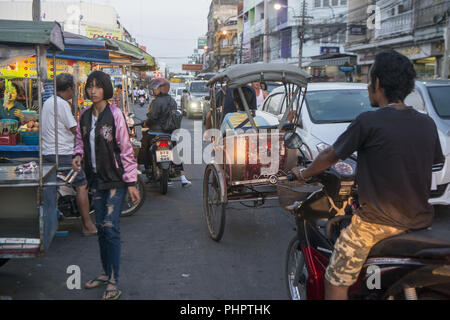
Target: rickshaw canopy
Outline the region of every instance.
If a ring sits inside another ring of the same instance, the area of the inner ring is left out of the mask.
[[[253,64],[235,65],[226,69],[210,80],[207,85],[211,86],[218,82],[227,82],[229,88],[235,88],[243,86],[252,82],[263,81],[270,81],[288,83],[294,84],[300,87],[306,87],[309,79],[311,76],[294,65],[278,63],[257,63]]]

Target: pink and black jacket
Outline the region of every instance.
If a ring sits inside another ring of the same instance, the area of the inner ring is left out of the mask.
[[[95,144],[97,175],[100,190],[104,190],[120,188],[136,185],[138,176],[137,167],[132,146],[129,138],[128,129],[124,116],[121,110],[114,105],[108,104],[104,111],[99,115],[95,129]],[[80,119],[77,129],[76,142],[74,153],[74,157],[80,155],[84,160],[84,169],[90,185],[93,180],[94,174],[91,157],[90,138],[90,130],[92,123],[92,113],[93,109],[92,106],[81,112]]]

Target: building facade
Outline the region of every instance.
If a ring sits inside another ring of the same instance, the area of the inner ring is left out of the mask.
[[[368,82],[368,74],[377,52],[386,49],[393,49],[405,55],[413,62],[419,78],[431,78],[438,77],[441,73],[442,64],[445,48],[444,31],[447,26],[450,9],[450,1],[446,0],[380,0],[376,1],[360,0],[349,1],[349,5],[348,38],[346,50],[357,55],[359,81]]]
[[[238,62],[238,6],[239,0],[212,0],[208,17],[207,48],[204,61],[204,66],[206,71],[217,71],[223,68]]]
[[[268,24],[269,44],[268,48],[264,49],[263,42],[265,31],[265,23],[264,0],[244,0],[244,18],[243,39],[244,63],[263,61],[264,51],[269,50],[269,61],[276,62],[298,63],[299,53],[299,33],[303,20],[303,3],[305,3],[305,39],[303,49],[303,56],[304,66],[315,57],[327,53],[343,53],[346,40],[347,12],[348,0],[268,0]],[[279,4],[278,11],[274,5]]]
[[[64,31],[65,31],[93,38],[100,36],[121,40],[136,44],[136,40],[131,35],[121,24],[117,13],[114,7],[106,5],[84,2],[80,1],[76,2],[51,2],[41,1],[41,17],[42,21],[56,21],[60,23]],[[19,20],[32,20],[32,1],[12,1],[8,2],[2,1],[0,4],[0,19]]]

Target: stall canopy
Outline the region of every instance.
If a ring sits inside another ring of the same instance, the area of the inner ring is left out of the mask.
[[[155,59],[149,54],[143,50],[125,41],[109,39],[105,38],[100,38],[106,42],[106,48],[110,49],[110,57],[113,63],[122,63],[129,64],[134,67],[142,71],[152,71],[156,70],[156,66]]]
[[[65,47],[64,51],[56,54],[56,58],[61,59],[83,61],[101,63],[111,63],[109,52],[105,46],[105,41],[99,40],[93,40],[86,37],[81,36],[65,32],[64,35],[64,39]],[[51,57],[52,56],[51,51],[46,56]]]
[[[0,65],[10,64],[27,58],[35,54],[35,45],[43,45],[57,51],[63,51],[65,47],[63,33],[60,25],[56,22],[41,22],[12,20],[0,20]]]

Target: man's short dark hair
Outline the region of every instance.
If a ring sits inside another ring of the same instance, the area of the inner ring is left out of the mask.
[[[94,79],[95,79],[97,86],[103,89],[104,96],[103,98],[104,100],[108,100],[112,98],[114,94],[113,90],[113,86],[109,75],[101,71],[93,71],[88,77],[87,82],[86,80],[85,93],[86,97],[90,99],[87,89],[92,86]]]
[[[370,74],[372,89],[375,90],[376,79],[378,78],[380,82],[380,87],[385,90],[385,94],[389,102],[403,101],[412,91],[414,89],[415,83],[416,72],[412,63],[407,57],[393,50],[388,50],[380,52],[376,55],[374,64],[371,69]]]
[[[248,87],[246,85],[245,87],[241,87],[245,100],[246,101],[249,108],[250,109],[252,109],[252,103],[253,99],[255,99],[255,92]],[[240,95],[239,92],[238,88],[237,88],[233,90],[232,95],[233,99],[237,104],[238,105],[240,110],[244,111],[245,107]]]
[[[74,79],[72,75],[67,73],[63,73],[58,75],[57,74],[56,81],[57,92],[63,92],[70,88],[74,88]]]
[[[123,89],[122,85],[119,84],[119,86],[118,84],[116,88],[119,89]]]

